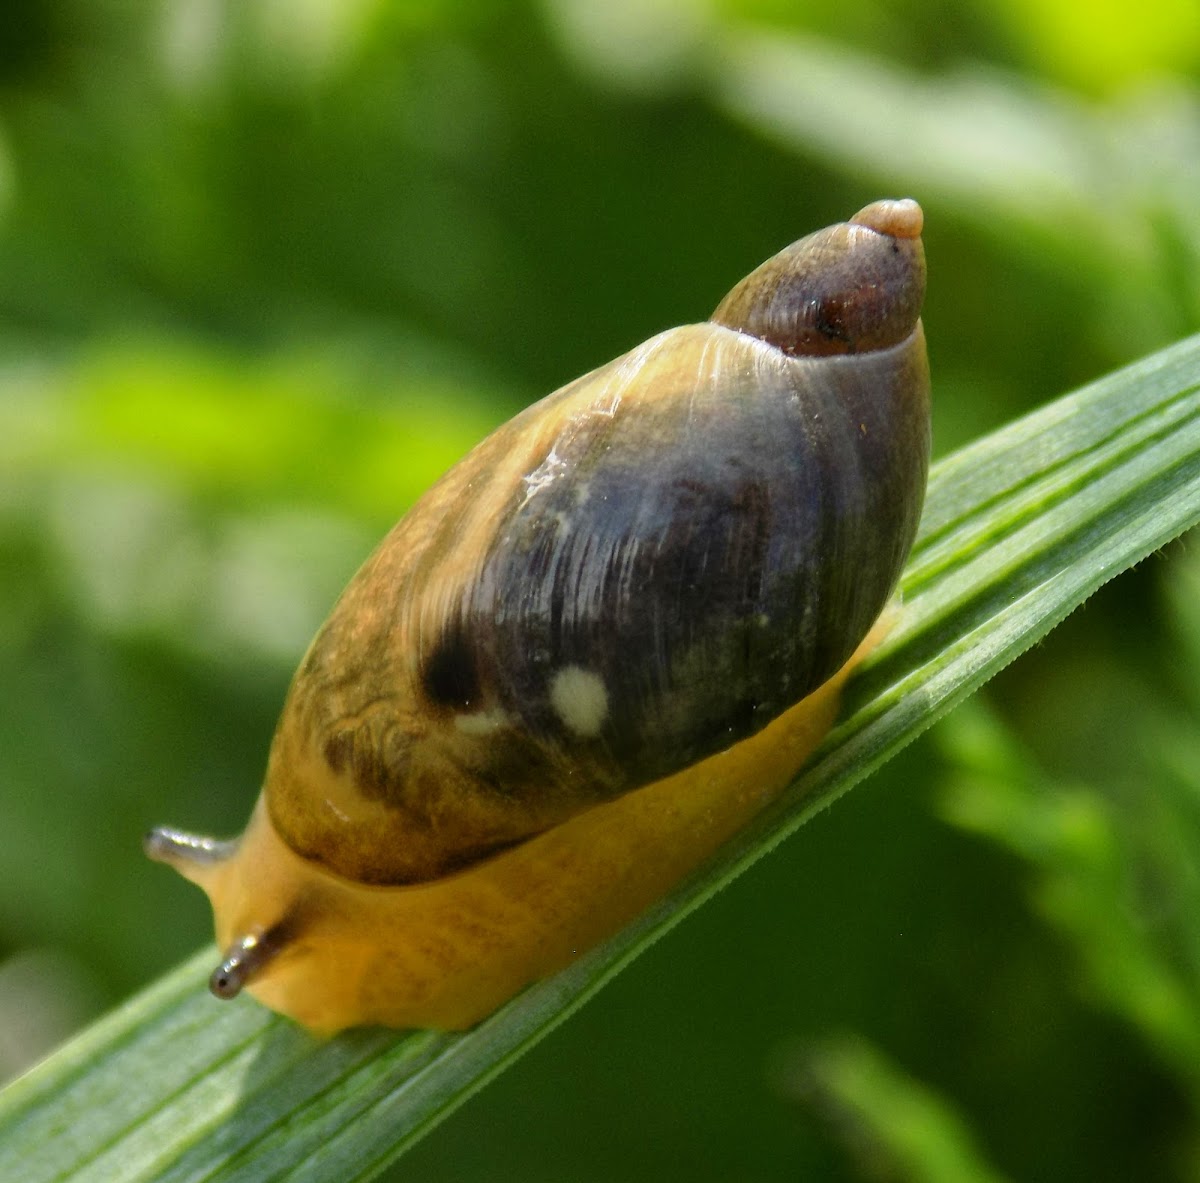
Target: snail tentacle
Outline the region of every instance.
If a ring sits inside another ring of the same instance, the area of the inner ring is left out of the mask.
[[[282,931],[274,930],[265,934],[247,934],[238,938],[226,952],[221,963],[214,971],[209,980],[209,988],[213,995],[222,999],[231,999],[237,996],[245,986],[261,973],[282,947]]]
[[[170,865],[178,869],[185,864],[217,864],[230,857],[236,849],[237,840],[221,840],[206,836],[189,833],[172,827],[159,826],[146,833],[143,842],[144,853],[152,860]]]

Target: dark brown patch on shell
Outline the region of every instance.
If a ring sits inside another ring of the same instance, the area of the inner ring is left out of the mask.
[[[449,625],[425,663],[421,676],[422,684],[430,702],[436,707],[444,707],[469,712],[480,699],[480,689],[475,659],[461,624],[456,621]]]

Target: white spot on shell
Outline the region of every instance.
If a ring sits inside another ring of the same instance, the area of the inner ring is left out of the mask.
[[[333,801],[326,797],[323,802],[326,808],[331,811],[341,824],[347,824],[352,820],[349,815],[339,808]]]
[[[506,712],[498,708],[467,715],[456,715],[455,720],[455,726],[458,731],[471,736],[487,736],[509,725],[509,717]]]
[[[552,447],[548,455],[535,470],[522,478],[525,488],[525,495],[520,508],[524,507],[536,494],[547,488],[567,474],[567,467],[565,461],[559,457],[556,449]]]
[[[600,675],[573,664],[560,670],[552,678],[550,686],[550,702],[555,712],[570,731],[582,738],[595,738],[599,733],[608,715],[608,695]]]

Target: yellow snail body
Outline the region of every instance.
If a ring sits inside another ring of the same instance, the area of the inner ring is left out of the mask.
[[[225,961],[213,976],[213,992],[230,997],[245,986],[266,1004],[323,1033],[365,1023],[462,1029],[625,924],[696,866],[788,784],[834,719],[840,685],[869,644],[906,559],[922,506],[930,448],[928,371],[919,314],[925,288],[921,209],[907,200],[881,202],[780,252],[735,287],[706,323],[669,330],[542,400],[493,433],[428,491],[354,576],[296,672],[272,746],[263,792],[244,836],[229,843],[156,829],[146,847],[208,892]]]

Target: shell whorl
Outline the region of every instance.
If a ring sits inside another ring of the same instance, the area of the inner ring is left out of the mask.
[[[755,733],[837,671],[865,635],[894,589],[919,518],[929,455],[928,376],[919,316],[925,276],[916,202],[875,202],[849,222],[813,234],[769,260],[733,289],[708,322],[669,331],[558,391],[499,429],[445,476],[391,532],[346,590],[296,675],[272,750],[265,794],[273,823],[291,849],[348,878],[371,883],[414,883],[446,874],[604,801],[674,772]]]
[[[921,235],[923,216],[915,200],[873,202],[848,221],[814,232],[768,260],[737,285],[714,311],[711,321],[759,337],[790,355],[821,356],[874,351],[898,344],[914,331],[924,297],[925,269]]]

